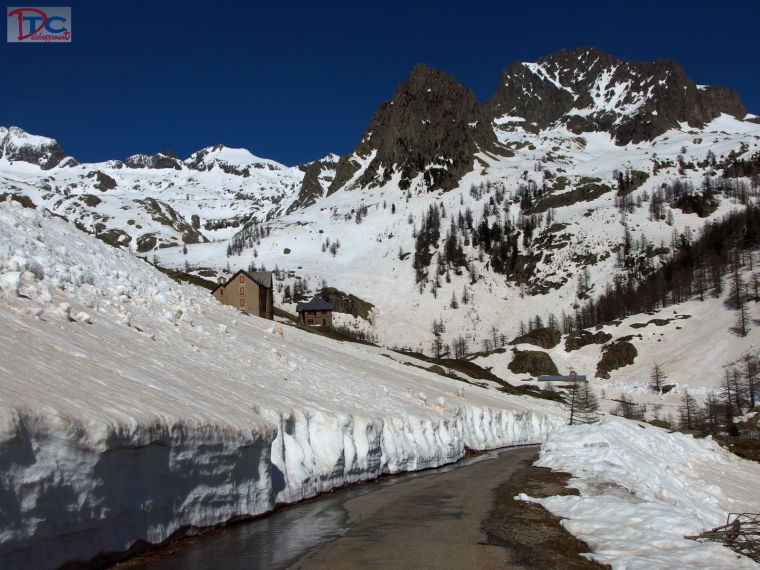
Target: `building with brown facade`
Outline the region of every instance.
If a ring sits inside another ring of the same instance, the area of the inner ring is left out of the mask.
[[[315,326],[332,326],[332,315],[333,307],[328,303],[319,297],[314,296],[308,303],[298,303],[296,310],[298,314],[300,324]]]
[[[217,287],[212,291],[212,295],[222,303],[233,306],[245,313],[273,320],[273,288],[272,273],[267,271],[259,272],[247,272],[241,269],[225,282],[224,278],[220,278]]]

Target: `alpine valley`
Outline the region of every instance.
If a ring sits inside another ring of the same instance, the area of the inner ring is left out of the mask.
[[[503,70],[492,96],[483,102],[446,72],[419,64],[376,111],[352,152],[291,167],[222,145],[207,147],[182,160],[169,151],[83,165],[52,140],[11,126],[0,133],[0,210],[3,310],[17,334],[43,338],[39,355],[0,361],[2,373],[18,379],[3,384],[1,458],[15,475],[0,479],[0,492],[20,497],[1,509],[0,557],[13,567],[50,567],[131,549],[139,540],[158,544],[189,529],[213,526],[369,477],[455,461],[469,448],[483,449],[556,438],[555,452],[541,461],[579,476],[585,466],[562,461],[565,414],[535,383],[538,374],[587,374],[605,412],[620,408],[621,401],[644,407],[639,419],[675,425],[686,393],[700,406],[718,393],[731,366],[738,370],[758,350],[758,279],[753,272],[760,245],[760,118],[747,112],[735,90],[695,84],[674,61],[625,62],[594,48],[558,51],[533,63],[514,62]],[[218,305],[206,289],[240,269],[274,271],[276,320],[288,324],[297,304],[320,292],[338,311],[333,319],[340,334],[372,344],[344,344],[285,326],[285,342],[265,322]],[[201,480],[215,490],[200,498],[188,478],[179,489],[146,484],[133,506],[110,492],[95,500],[106,451],[116,450],[107,468],[115,470],[121,453],[149,466],[158,443],[205,471]],[[43,377],[48,357],[62,352],[74,364],[61,381],[62,393],[100,393],[80,407],[73,395],[62,404],[45,394],[54,381],[25,394],[24,370]],[[100,344],[97,336],[62,341],[58,330],[34,333],[36,308],[67,313],[59,319],[106,327],[108,342]],[[722,523],[724,504],[695,496],[678,503],[692,513],[691,534]],[[79,505],[59,527],[44,524],[46,508],[17,490],[28,487]],[[627,564],[614,539],[606,542],[578,522],[576,530],[605,564]],[[678,435],[683,457],[737,462],[717,446]],[[212,486],[220,464],[246,460],[265,475]],[[179,496],[157,526],[147,513],[160,493]],[[51,467],[78,445],[89,450],[79,466]],[[131,382],[143,409],[134,413],[115,385]],[[108,363],[106,376],[89,378],[82,354]],[[718,569],[725,561],[716,545],[698,555]],[[661,366],[667,389],[650,390],[653,365]],[[187,379],[197,374],[216,378],[211,386],[191,386]],[[36,436],[47,458],[30,468]],[[337,398],[343,374],[353,378],[348,396]],[[242,382],[254,364],[262,370],[253,384]],[[20,348],[10,337],[1,343],[6,355]],[[289,382],[290,397],[279,396],[275,382]],[[55,545],[56,554],[34,550],[41,541]],[[640,439],[665,437],[649,425]],[[567,505],[546,506],[571,519]],[[247,496],[228,499],[247,484]],[[715,511],[696,512],[703,501]],[[57,438],[74,442],[63,451]],[[220,380],[232,373],[234,387]],[[119,347],[135,351],[134,362]]]

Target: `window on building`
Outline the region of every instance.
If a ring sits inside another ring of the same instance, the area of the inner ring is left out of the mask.
[[[312,318],[308,319],[307,320],[307,324],[312,324],[314,323],[314,319],[310,319]]]
[[[246,299],[242,298],[240,300],[240,306],[245,306],[246,302],[245,304],[245,300]]]
[[[244,283],[244,277],[242,274],[239,278],[239,281],[241,284]]]
[[[244,286],[241,286],[240,289],[240,294],[241,296],[245,294],[245,290]]]

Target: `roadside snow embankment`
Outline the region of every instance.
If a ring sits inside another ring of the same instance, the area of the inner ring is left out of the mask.
[[[709,439],[699,439],[620,419],[609,419],[599,425],[567,426],[552,432],[542,446],[541,458],[535,465],[573,474],[570,486],[580,489],[580,496],[558,496],[542,499],[520,498],[537,502],[559,517],[569,532],[588,543],[594,553],[590,557],[617,570],[694,569],[760,568],[756,563],[717,543],[701,543],[682,538],[725,524],[729,512],[760,512],[760,494],[756,488],[760,477],[760,465],[734,456]]]
[[[220,306],[206,291],[175,283],[139,259],[108,246],[62,221],[12,203],[0,203],[0,446],[0,566],[4,569],[55,569],[66,563],[129,550],[142,542],[157,544],[192,530],[270,511],[279,502],[291,502],[343,485],[389,473],[433,467],[457,460],[465,451],[539,442],[561,421],[552,405],[469,386],[459,393],[462,384],[347,344],[287,328],[284,335],[273,334],[272,321],[242,316],[233,308]]]

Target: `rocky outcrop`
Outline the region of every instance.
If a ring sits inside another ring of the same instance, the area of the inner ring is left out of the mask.
[[[107,175],[100,171],[92,171],[88,173],[87,178],[95,178],[95,184],[92,186],[102,192],[109,190],[115,189],[117,185],[116,181],[111,177]]]
[[[463,86],[452,76],[419,63],[396,90],[391,101],[382,103],[374,113],[370,125],[351,154],[341,157],[335,178],[328,191],[333,193],[359,174],[355,183],[363,187],[376,185],[381,186],[390,180],[395,173],[400,173],[400,188],[407,189],[414,178],[422,173],[427,189],[454,189],[464,174],[472,170],[476,152],[503,153],[488,120],[473,92]]]
[[[319,296],[330,304],[336,312],[347,314],[367,320],[370,316],[370,312],[374,309],[374,305],[359,298],[352,294],[347,294],[341,291],[331,287],[320,289]]]
[[[634,359],[638,354],[637,350],[633,344],[623,339],[619,339],[605,349],[601,359],[597,366],[597,370],[595,377],[599,378],[610,379],[609,371],[615,370],[634,363]]]
[[[528,373],[532,376],[547,375],[559,375],[558,370],[548,353],[537,351],[519,351],[515,350],[513,360],[508,364],[508,369],[516,374]]]
[[[164,150],[153,155],[149,155],[139,154],[131,156],[124,161],[125,166],[129,168],[164,169],[172,169],[181,170],[183,164],[171,150]]]
[[[664,60],[649,62],[624,62],[596,48],[581,48],[573,50],[562,50],[540,59],[535,64],[514,62],[503,71],[499,85],[484,105],[485,111],[493,121],[506,116],[523,118],[525,129],[535,131],[557,124],[565,124],[572,132],[609,131],[620,145],[650,140],[685,122],[694,128],[700,128],[724,112],[742,120],[747,113],[736,92],[727,88],[697,86],[677,63]]]
[[[612,336],[608,333],[601,331],[594,333],[583,330],[572,332],[567,338],[565,344],[565,350],[569,352],[574,350],[578,350],[587,345],[596,344],[602,345],[611,340]]]
[[[560,343],[561,338],[561,334],[557,329],[543,327],[534,329],[526,334],[518,337],[511,341],[512,345],[527,343],[546,349],[552,348]]]
[[[304,172],[304,177],[297,197],[287,210],[288,214],[299,209],[302,209],[314,204],[319,199],[325,195],[327,188],[332,181],[334,173],[338,163],[338,157],[335,155],[329,155],[328,157],[305,164],[299,166],[298,168]]]
[[[18,161],[38,165],[43,170],[49,170],[57,166],[66,158],[66,154],[55,140],[44,137],[30,135],[17,127],[11,127],[7,129],[0,127],[0,157],[12,162]]]

